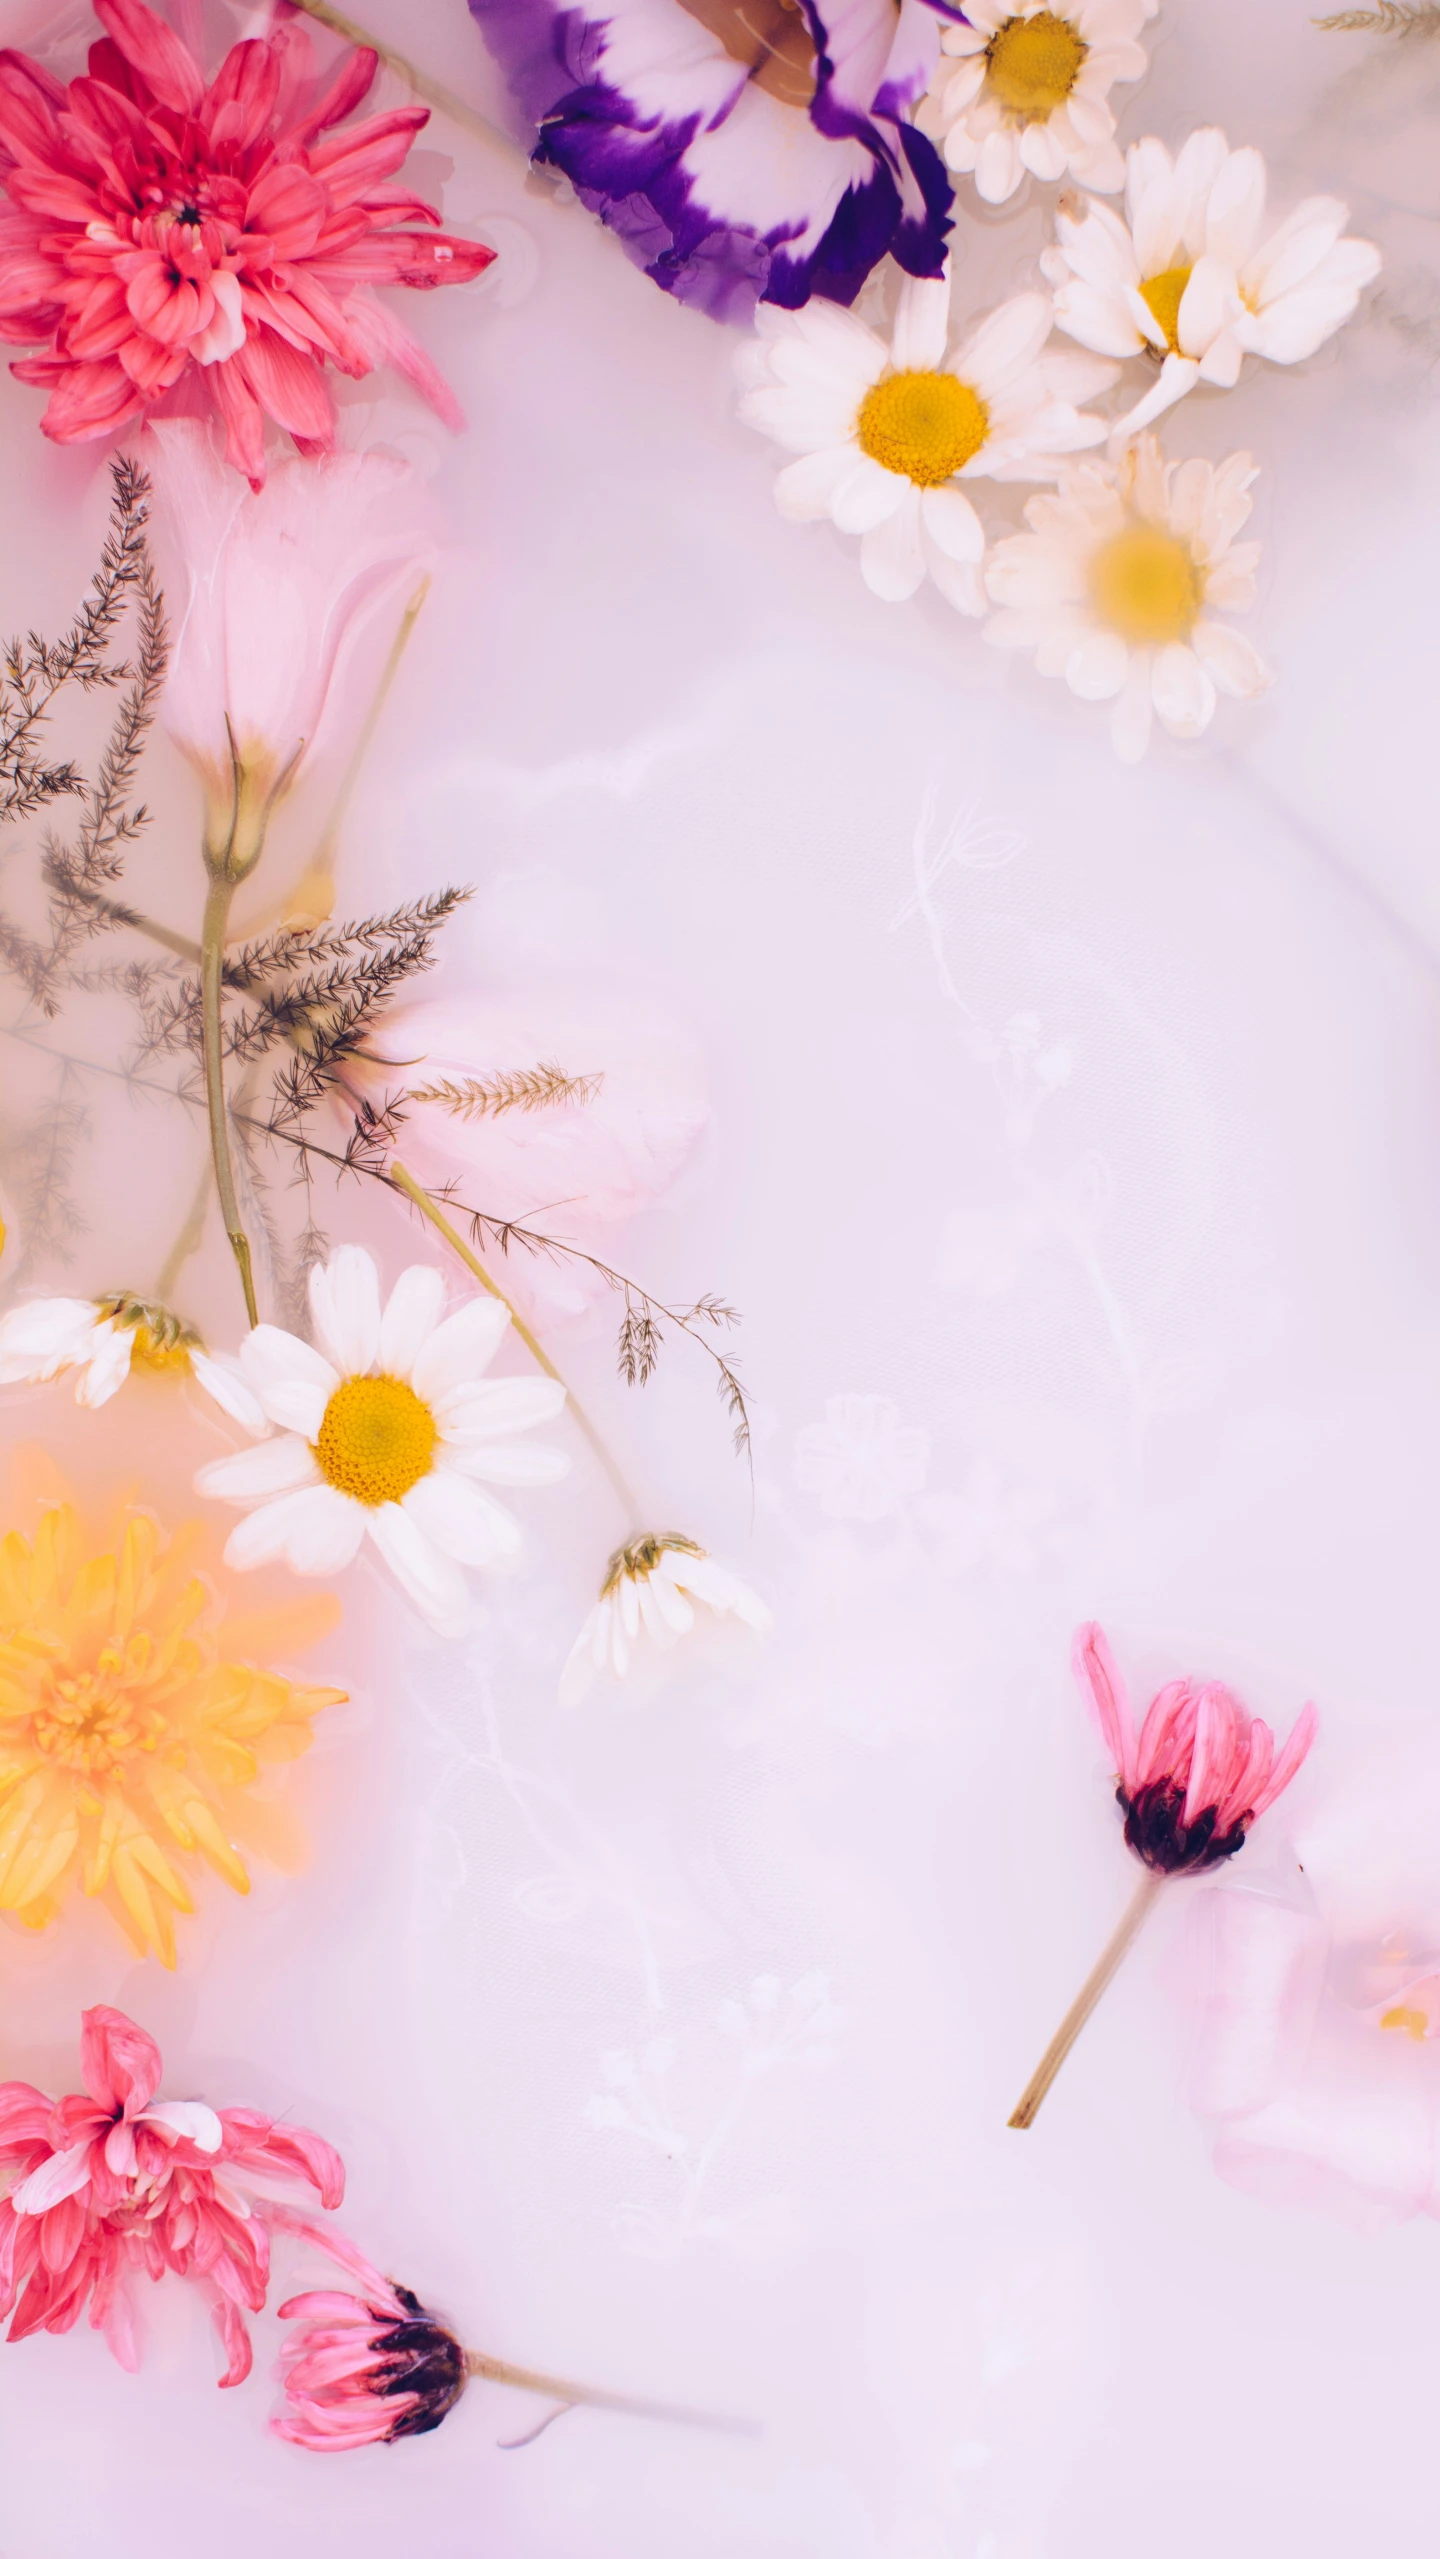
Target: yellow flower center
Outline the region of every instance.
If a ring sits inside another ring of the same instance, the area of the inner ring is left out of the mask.
[[[1142,282],[1139,287],[1140,294],[1163,333],[1168,347],[1173,352],[1179,351],[1178,322],[1180,305],[1193,268],[1186,265],[1170,268]]]
[[[154,1685],[150,1646],[144,1638],[131,1638],[130,1659],[113,1643],[100,1649],[93,1669],[67,1676],[51,1673],[34,1705],[31,1738],[42,1755],[79,1775],[103,1778],[136,1752],[154,1753],[170,1731],[166,1716],[145,1700],[144,1690]]]
[[[191,1370],[190,1354],[198,1339],[193,1330],[165,1307],[122,1292],[96,1301],[97,1314],[132,1332],[131,1369],[173,1375]]]
[[[989,410],[973,389],[948,372],[913,370],[889,374],[867,393],[858,413],[857,430],[861,449],[885,468],[924,488],[940,485],[965,465],[985,444],[989,426]]]
[[[191,1366],[189,1349],[183,1341],[159,1338],[144,1321],[135,1325],[131,1356],[131,1368],[160,1373],[187,1372]]]
[[[1096,554],[1090,569],[1091,599],[1100,621],[1135,646],[1161,646],[1183,639],[1195,624],[1203,598],[1203,580],[1187,543],[1149,524],[1135,524],[1110,540]]]
[[[1428,2020],[1423,2010],[1402,2004],[1383,2013],[1379,2021],[1381,2028],[1403,2032],[1415,2040],[1424,2040],[1428,2031]]]
[[[390,1376],[347,1378],[330,1397],[313,1450],[322,1472],[332,1486],[370,1508],[400,1499],[431,1470],[437,1433],[432,1411],[406,1382]]]
[[[986,48],[989,92],[1008,112],[1026,122],[1044,121],[1068,99],[1090,48],[1067,18],[1047,10],[1028,17],[1012,17],[1001,26]]]
[[[670,1551],[683,1553],[696,1558],[703,1558],[705,1551],[692,1540],[677,1532],[650,1532],[621,1547],[611,1556],[600,1594],[601,1599],[608,1597],[623,1581],[645,1579],[655,1569],[663,1553]]]

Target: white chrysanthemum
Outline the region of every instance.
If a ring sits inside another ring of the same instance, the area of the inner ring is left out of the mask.
[[[795,313],[760,306],[754,340],[740,353],[741,417],[798,456],[776,480],[776,504],[795,521],[828,517],[843,531],[861,535],[861,571],[873,592],[890,602],[908,599],[929,575],[957,610],[983,612],[983,527],[961,483],[981,478],[1031,481],[1053,478],[1059,457],[1103,442],[1106,425],[1073,405],[1116,379],[1114,367],[1064,351],[1044,352],[1053,322],[1048,295],[1025,293],[1002,305],[949,353],[950,289],[946,278],[903,282],[889,345],[847,310],[817,298]]]
[[[464,1631],[469,1594],[460,1568],[504,1565],[521,1544],[518,1523],[482,1486],[550,1484],[568,1470],[559,1452],[517,1444],[514,1435],[553,1418],[564,1406],[564,1388],[546,1378],[484,1376],[510,1320],[497,1300],[476,1296],[446,1317],[444,1279],[432,1266],[403,1271],[382,1311],[376,1265],[364,1249],[345,1245],[309,1279],[315,1346],[272,1325],[256,1326],[240,1346],[241,1369],[275,1435],[199,1470],[196,1489],[249,1507],[225,1547],[226,1562],[242,1570],[283,1558],[301,1575],[329,1575],[352,1562],[367,1532],[418,1609],[443,1633]]]
[[[1112,84],[1141,78],[1148,59],[1135,39],[1156,8],[1155,0],[1001,0],[966,0],[966,24],[951,24],[942,34],[942,62],[916,120],[940,145],[953,172],[973,172],[978,193],[987,203],[1002,204],[1016,191],[1027,171],[1043,181],[1057,181],[1067,173],[1102,192],[1117,192],[1125,175],[1108,98]]]
[[[1098,201],[1062,202],[1057,211],[1057,243],[1041,259],[1055,294],[1056,324],[1084,346],[1111,358],[1148,354],[1161,365],[1153,388],[1117,425],[1116,434],[1135,431],[1168,408],[1199,381],[1233,388],[1247,351],[1282,365],[1308,357],[1354,314],[1361,292],[1381,267],[1380,253],[1370,242],[1341,238],[1349,209],[1336,198],[1310,197],[1262,244],[1266,181],[1263,158],[1255,149],[1230,150],[1223,132],[1209,127],[1191,135],[1176,159],[1154,138],[1138,142],[1127,154],[1125,219]]]
[[[1213,618],[1217,611],[1243,610],[1253,602],[1258,545],[1234,540],[1251,512],[1250,488],[1257,474],[1248,454],[1237,453],[1218,466],[1196,458],[1166,465],[1153,436],[1141,435],[1117,462],[1091,457],[1066,467],[1057,490],[1033,497],[1024,510],[1031,530],[996,544],[987,573],[988,593],[999,608],[985,625],[985,639],[1003,647],[1034,648],[1040,673],[1063,676],[1080,699],[1112,701],[1112,738],[1123,760],[1139,761],[1149,740],[1153,711],[1173,736],[1195,737],[1210,723],[1218,691],[1249,697],[1269,684],[1269,673],[1246,637]]]
[[[76,1401],[94,1409],[108,1402],[135,1369],[191,1374],[226,1412],[252,1430],[264,1424],[260,1409],[234,1362],[207,1354],[193,1331],[165,1309],[122,1293],[100,1299],[48,1298],[22,1302],[0,1317],[0,1384],[47,1382],[74,1369]]]
[[[636,1539],[613,1555],[597,1603],[589,1612],[562,1673],[558,1697],[564,1706],[580,1702],[598,1676],[621,1681],[646,1653],[668,1652],[695,1628],[697,1605],[717,1617],[733,1616],[757,1633],[769,1632],[774,1621],[768,1608],[742,1581],[714,1562],[702,1548],[683,1536],[668,1531]]]

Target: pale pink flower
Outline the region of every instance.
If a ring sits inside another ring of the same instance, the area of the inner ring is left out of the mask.
[[[361,2292],[318,2290],[293,2297],[280,2305],[279,2318],[299,2323],[282,2348],[281,2371],[288,2405],[272,2422],[272,2431],[285,2440],[312,2451],[337,2452],[433,2431],[441,2424],[463,2392],[468,2377],[465,2352],[455,2335],[406,2288],[393,2283],[343,2240],[326,2233],[323,2244],[358,2280]]]
[[[163,2062],[153,2039],[118,2010],[96,2006],[82,2018],[81,2069],[87,2093],[54,2100],[24,2082],[0,2085],[0,2167],[12,2180],[0,2206],[0,2319],[10,2316],[11,2343],[42,2329],[58,2334],[73,2326],[88,2303],[90,2319],[126,2369],[137,2369],[139,2352],[129,2278],[177,2273],[208,2292],[227,2361],[222,2388],[243,2380],[253,2361],[244,2313],[264,2307],[272,2226],[316,2236],[316,2225],[255,2180],[303,2181],[333,2210],[343,2196],[344,2170],[338,2154],[317,2135],[246,2109],[214,2109],[199,2101],[157,2099]]]
[[[1136,1735],[1123,1684],[1102,1629],[1092,1622],[1077,1630],[1072,1654],[1076,1680],[1093,1705],[1115,1769],[1126,1843],[1145,1866],[1164,1875],[1210,1867],[1237,1853],[1254,1821],[1290,1783],[1306,1756],[1319,1722],[1314,1705],[1304,1705],[1278,1757],[1270,1727],[1251,1715],[1227,1687],[1186,1678],[1170,1682],[1156,1694]]]
[[[432,1097],[406,1102],[399,1150],[422,1180],[453,1184],[464,1205],[535,1228],[606,1259],[608,1229],[640,1213],[676,1178],[709,1119],[700,1062],[692,1042],[638,1008],[557,994],[517,1002],[450,998],[395,1006],[368,1044],[377,1063],[363,1078],[373,1099],[404,1092]],[[604,1278],[578,1258],[529,1255],[518,1245],[506,1256],[506,1293],[556,1319],[578,1314],[607,1292]],[[505,1103],[506,1086],[553,1065],[581,1088],[559,1107]]]
[[[436,225],[433,207],[391,184],[429,110],[413,104],[345,125],[372,85],[379,59],[369,48],[347,54],[327,87],[316,80],[308,32],[292,23],[234,46],[207,87],[201,63],[144,0],[94,0],[106,37],[91,48],[87,74],[64,87],[38,63],[14,51],[0,55],[0,178],[10,203],[0,219],[0,338],[42,350],[12,367],[18,379],[50,390],[43,431],[62,444],[106,436],[177,391],[222,419],[230,461],[258,486],[264,480],[266,419],[288,431],[305,453],[331,450],[335,419],[324,367],[359,379],[383,361],[399,367],[452,425],[461,423],[453,396],[417,343],[374,294],[375,285],[433,286],[472,279],[492,261],[488,247],[407,225]]]
[[[1440,1891],[1434,1847],[1440,1816],[1440,1753],[1423,1741],[1377,1755],[1367,1742],[1365,1768],[1346,1772],[1295,1833],[1292,1854],[1198,1895],[1192,1925],[1200,2016],[1190,2071],[1190,2100],[1212,2131],[1214,2164],[1225,2181],[1266,2204],[1303,2206],[1369,2231],[1423,2213],[1440,2219]]]
[[[163,706],[165,724],[204,780],[215,832],[263,827],[305,761],[331,745],[360,710],[354,664],[378,620],[394,621],[432,554],[419,475],[401,461],[378,453],[338,453],[319,463],[290,460],[256,493],[225,468],[210,429],[193,420],[154,421],[143,442],[159,503],[158,550],[176,637]]]

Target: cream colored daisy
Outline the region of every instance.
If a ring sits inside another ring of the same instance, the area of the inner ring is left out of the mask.
[[[803,521],[829,517],[840,530],[861,536],[861,571],[872,591],[888,601],[904,601],[929,577],[959,611],[984,612],[984,531],[964,484],[983,478],[1032,481],[1054,477],[1059,457],[1103,442],[1106,422],[1073,405],[1116,379],[1114,366],[1062,350],[1045,352],[1053,323],[1049,296],[1027,292],[1003,304],[951,351],[949,278],[903,282],[889,344],[847,310],[817,298],[795,313],[760,306],[755,339],[742,351],[740,416],[797,456],[778,476],[775,495],[782,514]]]
[[[1166,465],[1154,437],[1142,434],[1117,462],[1091,457],[1066,467],[1056,491],[1037,494],[1024,509],[1031,530],[996,544],[987,572],[987,589],[996,606],[983,635],[997,646],[1034,649],[1040,673],[1063,676],[1080,699],[1111,701],[1112,740],[1124,761],[1139,761],[1148,743],[1153,713],[1173,736],[1194,738],[1210,723],[1218,691],[1239,698],[1255,695],[1272,680],[1250,641],[1214,616],[1251,605],[1259,546],[1234,540],[1252,510],[1249,491],[1257,473],[1248,454],[1239,452],[1217,466],[1196,458]]]
[[[1148,60],[1135,38],[1155,11],[1152,0],[966,0],[966,23],[947,25],[942,37],[942,62],[917,113],[917,123],[939,143],[953,172],[974,174],[978,194],[987,202],[1001,204],[1014,194],[1026,173],[1051,183],[1069,174],[1101,192],[1117,192],[1125,176],[1108,97],[1112,84],[1140,78]]]
[[[1264,241],[1265,162],[1255,149],[1230,150],[1224,132],[1208,127],[1192,134],[1175,158],[1153,137],[1135,144],[1127,154],[1125,216],[1094,200],[1062,200],[1056,216],[1057,240],[1041,261],[1054,287],[1057,325],[1081,344],[1108,357],[1147,356],[1160,367],[1154,385],[1115,427],[1117,436],[1145,426],[1201,380],[1226,389],[1236,384],[1246,352],[1287,365],[1311,355],[1354,314],[1361,292],[1380,270],[1380,252],[1369,242],[1342,237],[1349,209],[1336,198],[1308,198]]]
[[[562,1672],[558,1699],[565,1705],[579,1703],[599,1676],[618,1683],[647,1659],[668,1653],[697,1627],[697,1609],[715,1619],[732,1616],[758,1634],[770,1631],[774,1621],[768,1608],[739,1578],[714,1562],[696,1542],[674,1532],[650,1533],[629,1543],[612,1556],[598,1600],[589,1613]]]
[[[328,1575],[351,1563],[368,1534],[419,1611],[442,1633],[461,1633],[469,1619],[469,1598],[461,1567],[503,1567],[518,1552],[521,1531],[511,1513],[483,1487],[550,1484],[568,1470],[560,1452],[518,1443],[515,1436],[555,1417],[565,1400],[563,1387],[546,1378],[484,1376],[510,1321],[506,1308],[492,1298],[474,1297],[446,1316],[443,1276],[429,1265],[405,1270],[382,1309],[376,1265],[362,1248],[345,1245],[309,1279],[315,1345],[272,1325],[258,1325],[241,1344],[239,1365],[275,1435],[200,1470],[196,1489],[248,1507],[224,1550],[227,1563],[241,1571],[283,1558],[300,1575]]]
[[[106,1403],[135,1371],[194,1376],[219,1406],[249,1429],[262,1427],[263,1415],[233,1361],[206,1353],[195,1331],[167,1309],[122,1292],[98,1299],[38,1298],[21,1302],[0,1318],[0,1384],[45,1383],[74,1370],[76,1402],[96,1409]]]

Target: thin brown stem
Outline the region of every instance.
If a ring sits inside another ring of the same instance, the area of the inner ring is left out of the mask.
[[[598,1430],[569,1387],[563,1375],[507,1295],[428,1192],[396,1155],[389,1155],[387,1170],[390,1179],[442,1236],[483,1288],[507,1308],[517,1336],[541,1370],[565,1389],[569,1411],[590,1446],[611,1485],[631,1527],[638,1530],[644,1519],[635,1493]]]
[[[489,146],[501,150],[512,160],[520,155],[521,146],[460,99],[456,93],[432,79],[408,59],[376,39],[357,22],[329,4],[329,0],[298,0],[298,5],[313,18],[355,46],[370,49],[420,97],[439,112]]]
[[[1113,1936],[1067,2012],[1008,2121],[1010,2129],[1028,2129],[1065,2060],[1148,1915],[1165,1878],[1148,1868]]]
[[[562,2408],[586,2406],[612,2413],[733,2435],[754,2436],[761,2431],[753,2422],[728,2418],[669,2403],[649,2401],[569,2382],[476,2352],[467,2352],[465,2360],[468,2375],[551,2399]]]
[[[417,621],[427,599],[432,581],[428,573],[419,581],[406,606],[381,675],[334,798],[311,864],[312,873],[325,874],[333,869],[341,829],[352,796]]]
[[[241,1218],[235,1186],[229,1139],[223,1070],[222,989],[225,937],[235,883],[212,874],[204,912],[201,951],[202,1033],[207,1108],[214,1170],[227,1236],[239,1270],[250,1327],[260,1321],[253,1279],[250,1243]]]

